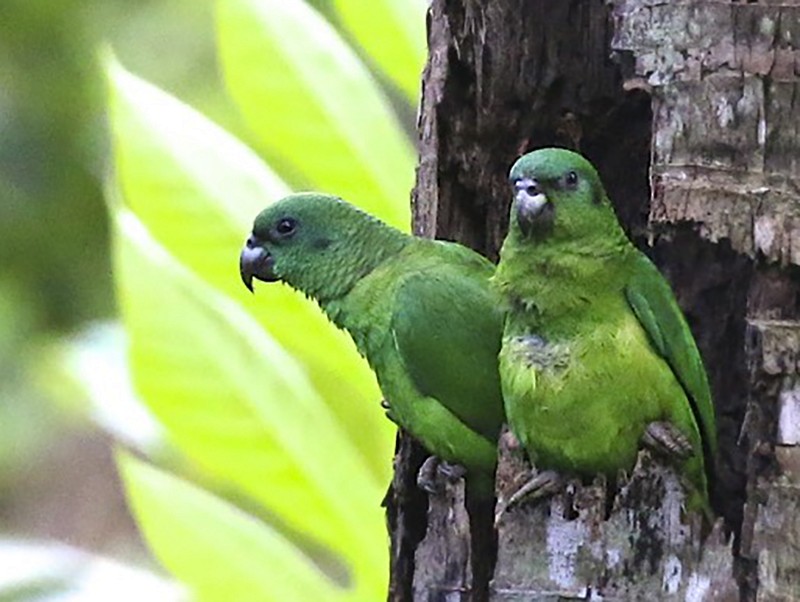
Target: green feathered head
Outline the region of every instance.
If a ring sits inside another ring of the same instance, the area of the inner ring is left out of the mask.
[[[511,210],[509,230],[517,231],[525,238],[577,240],[597,233],[609,224],[609,217],[616,224],[616,218],[596,170],[591,163],[578,153],[560,148],[545,148],[528,153],[519,158],[512,167],[509,175],[514,197]]]
[[[390,252],[394,252],[405,240],[405,235],[339,198],[331,195],[316,193],[300,193],[287,196],[263,210],[255,219],[251,235],[247,239],[240,255],[240,274],[245,285],[252,291],[252,279],[268,282],[282,281],[321,301],[335,298],[347,292],[357,280],[370,271]]]

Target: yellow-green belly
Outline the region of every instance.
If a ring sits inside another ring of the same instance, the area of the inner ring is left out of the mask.
[[[507,336],[500,357],[500,370],[503,377],[503,390],[509,424],[538,468],[549,468],[585,476],[601,473],[613,476],[620,470],[630,470],[634,464],[642,435],[649,422],[668,420],[685,434],[697,452],[686,467],[705,489],[700,436],[686,396],[667,363],[655,353],[635,317],[631,314],[620,323],[595,329],[590,334],[575,339],[546,343],[561,346],[556,361],[547,366],[549,355],[540,363],[524,352],[524,344]]]

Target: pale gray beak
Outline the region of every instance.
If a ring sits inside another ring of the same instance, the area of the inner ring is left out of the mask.
[[[545,226],[551,225],[554,211],[553,206],[539,186],[538,182],[532,178],[520,178],[514,182],[515,191],[515,204],[517,221],[522,231],[526,235]]]

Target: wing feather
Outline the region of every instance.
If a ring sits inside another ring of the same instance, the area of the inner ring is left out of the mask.
[[[436,399],[473,430],[494,441],[497,437],[503,418],[497,358],[500,348],[502,317],[493,292],[489,289],[488,279],[491,274],[491,264],[472,261],[469,265],[446,263],[407,276],[397,290],[393,306],[392,329],[396,347],[412,380],[421,394]]]
[[[714,407],[705,369],[693,336],[668,284],[658,270],[644,255],[640,255],[635,266],[635,274],[625,289],[627,300],[638,320],[647,333],[654,348],[667,362],[689,398],[704,444],[706,456],[710,460],[716,457],[717,444]],[[708,461],[709,468],[713,468],[713,461]]]

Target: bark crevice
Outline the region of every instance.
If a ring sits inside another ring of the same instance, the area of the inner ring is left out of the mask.
[[[508,205],[507,170],[519,153],[543,146],[566,146],[583,152],[600,170],[623,226],[638,246],[651,256],[670,281],[702,351],[715,397],[721,453],[713,504],[727,522],[706,541],[682,519],[667,491],[673,472],[646,460],[617,493],[602,483],[574,485],[571,497],[558,497],[549,504],[520,508],[500,530],[497,554],[476,544],[458,490],[430,505],[412,495],[414,507],[404,517],[428,516],[427,537],[406,539],[404,585],[397,600],[467,600],[533,600],[608,592],[623,599],[634,594],[659,599],[692,594],[697,599],[791,600],[800,588],[800,435],[791,422],[800,411],[800,125],[800,2],[744,3],[711,1],[583,0],[433,0],[429,13],[429,54],[418,126],[420,160],[413,200],[416,232],[463,242],[495,259],[506,230]],[[580,532],[571,581],[547,568],[553,556],[530,547],[547,541],[548,528],[565,536]],[[494,582],[488,591],[483,576],[473,583],[472,567],[495,565]],[[516,465],[506,449],[501,458],[499,488]],[[615,564],[607,553],[599,565],[598,550],[622,550]],[[649,525],[642,509],[654,517],[678,517]],[[628,529],[629,544],[619,546],[616,536]]]

